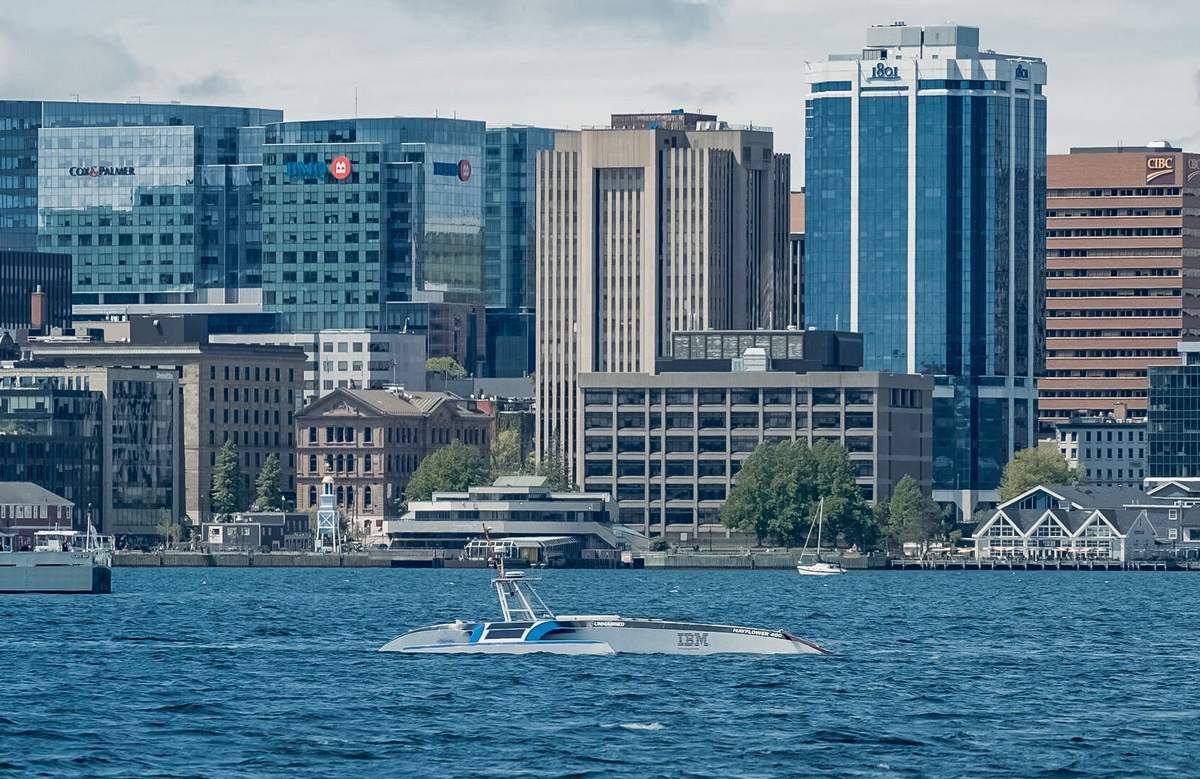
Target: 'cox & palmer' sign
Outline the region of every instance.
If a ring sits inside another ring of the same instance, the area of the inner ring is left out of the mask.
[[[900,77],[898,67],[894,66],[889,66],[882,62],[878,62],[868,76],[869,80],[898,80]]]
[[[130,176],[135,175],[135,169],[131,166],[120,167],[102,166],[82,166],[68,168],[68,175],[75,177],[125,176]]]

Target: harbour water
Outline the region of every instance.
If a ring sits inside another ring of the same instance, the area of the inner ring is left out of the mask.
[[[110,596],[3,596],[0,609],[0,776],[382,776],[759,777],[809,775],[876,777],[1197,775],[1196,744],[1200,743],[1200,622],[1192,614],[1199,579],[1182,573],[868,572],[812,580],[787,571],[547,571],[541,592],[560,613],[607,612],[789,628],[834,650],[834,656],[752,657],[499,657],[386,655],[373,650],[409,627],[459,616],[492,618],[497,610],[483,570],[209,569],[119,569]]]

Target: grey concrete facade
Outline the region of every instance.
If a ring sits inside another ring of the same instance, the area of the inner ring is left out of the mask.
[[[921,376],[855,371],[809,372],[773,371],[715,371],[648,374],[583,372],[578,376],[583,403],[576,434],[583,448],[582,483],[587,492],[610,491],[618,501],[620,522],[658,533],[714,524],[742,463],[762,441],[833,441],[845,445],[858,472],[858,482],[868,499],[886,500],[903,475],[911,475],[927,493],[932,479],[932,378]]]
[[[1082,468],[1082,483],[1106,486],[1140,486],[1147,473],[1146,442],[1147,423],[1144,419],[1085,416],[1072,416],[1069,421],[1058,423],[1055,427],[1055,439],[1051,442],[1073,468]]]
[[[210,342],[225,344],[248,344],[301,347],[306,356],[303,396],[305,405],[337,388],[360,389],[382,389],[387,386],[397,385],[413,391],[425,391],[426,385],[427,335],[414,333],[388,333],[360,329],[356,330],[324,330],[313,333],[276,334],[272,333],[230,334],[210,335]]]

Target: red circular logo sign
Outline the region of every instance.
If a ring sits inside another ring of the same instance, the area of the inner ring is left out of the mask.
[[[472,172],[472,167],[468,159],[463,159],[458,162],[458,176],[461,182],[466,182],[470,180]]]
[[[333,158],[330,163],[329,168],[330,173],[336,180],[341,181],[346,179],[351,175],[352,167],[350,159],[342,154]]]

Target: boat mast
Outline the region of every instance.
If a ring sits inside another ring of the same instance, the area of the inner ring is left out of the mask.
[[[816,557],[818,562],[820,561],[821,545],[821,540],[823,524],[823,511],[824,497],[821,497],[819,504],[819,509],[817,529],[817,538]]]

